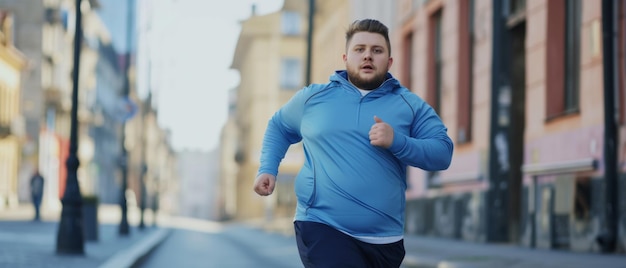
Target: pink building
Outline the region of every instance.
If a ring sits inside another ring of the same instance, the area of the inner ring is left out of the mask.
[[[583,251],[625,252],[626,244],[626,123],[624,71],[625,27],[623,1],[539,0],[439,0],[421,1],[399,0],[394,34],[396,77],[435,107],[449,129],[449,134],[456,143],[452,166],[443,172],[426,172],[416,169],[410,169],[406,224],[407,232],[476,241],[517,243],[523,246]],[[603,32],[617,34],[611,37]]]

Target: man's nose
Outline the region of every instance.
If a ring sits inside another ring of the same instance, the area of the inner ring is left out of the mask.
[[[366,50],[363,55],[365,60],[371,60],[372,57],[371,56],[372,54],[370,50]]]

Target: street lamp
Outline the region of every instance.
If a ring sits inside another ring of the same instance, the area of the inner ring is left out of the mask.
[[[140,189],[141,193],[140,198],[140,220],[139,227],[141,230],[145,229],[145,223],[144,219],[146,204],[146,196],[147,192],[145,184],[145,178],[147,171],[147,165],[145,164],[145,160],[142,160],[142,164],[140,178]],[[145,150],[144,146],[141,151]],[[147,137],[143,137],[144,139]]]
[[[80,193],[80,189],[77,177],[77,170],[79,166],[79,161],[77,156],[78,142],[78,121],[77,119],[78,103],[79,65],[82,40],[82,29],[81,0],[76,0],[75,10],[76,14],[74,44],[74,50],[73,69],[72,76],[73,80],[72,99],[71,118],[70,141],[69,155],[66,161],[67,172],[66,185],[62,201],[62,209],[61,220],[58,228],[56,250],[58,254],[73,254],[84,255],[84,244],[82,214],[82,198]]]
[[[156,176],[155,176],[153,189],[152,202],[153,217],[152,220],[152,226],[155,227],[157,226],[157,220],[159,204],[158,205],[159,199],[160,176],[158,172]]]
[[[121,216],[121,221],[119,227],[119,235],[124,236],[129,235],[130,231],[128,220],[128,211],[126,195],[126,190],[128,186],[128,153],[125,146],[126,133],[126,126],[125,122],[122,126],[121,135],[121,149],[120,166],[122,177],[122,184],[120,196],[120,203],[122,215]],[[129,72],[131,57],[131,47],[132,25],[131,21],[132,17],[132,5],[135,1],[128,0],[127,29],[127,36],[126,41],[128,50],[124,64],[124,71],[125,75],[124,80],[123,97],[127,100],[130,90]]]
[[[141,118],[142,128],[141,162],[141,170],[140,177],[139,181],[141,194],[140,195],[140,220],[139,227],[141,230],[145,229],[145,221],[144,219],[147,200],[146,176],[148,169],[146,158],[147,150],[148,143],[147,142],[148,137],[147,126],[147,118],[152,108],[151,104],[152,100],[152,94],[150,90],[147,99],[143,102],[142,109],[142,114]]]

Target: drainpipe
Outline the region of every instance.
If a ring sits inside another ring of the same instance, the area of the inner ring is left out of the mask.
[[[315,4],[315,0],[309,0],[308,22],[309,30],[308,28],[307,45],[307,55],[306,78],[305,85],[309,85],[311,83],[312,61],[312,56],[313,36],[314,26]]]
[[[618,197],[617,154],[617,144],[616,101],[616,60],[617,56],[616,49],[616,23],[617,21],[615,1],[611,0],[602,0],[603,59],[604,99],[604,113],[605,117],[604,132],[605,185],[605,216],[604,227],[601,233],[596,239],[601,248],[604,253],[614,252],[616,248],[618,229],[617,223],[619,218]]]
[[[509,110],[506,99],[506,91],[510,89],[509,72],[508,66],[510,62],[508,59],[510,54],[509,47],[509,36],[505,27],[505,15],[508,10],[505,0],[492,0],[493,9],[492,26],[493,27],[492,42],[491,91],[491,104],[489,143],[489,188],[486,192],[486,238],[487,242],[504,242],[508,240],[509,229],[508,224],[508,192],[509,186],[508,179],[510,175],[509,170],[506,166],[508,162],[508,157],[506,153],[508,146],[508,137],[509,125],[503,120],[498,120],[503,116],[509,117]],[[507,159],[505,162],[499,159]]]

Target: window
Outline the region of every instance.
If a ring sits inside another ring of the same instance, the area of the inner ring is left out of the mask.
[[[520,13],[524,13],[526,8],[526,0],[509,0],[509,14],[511,15],[515,15]]]
[[[430,31],[429,35],[430,39],[429,74],[428,90],[426,98],[428,102],[439,115],[441,108],[441,99],[443,67],[442,38],[442,10],[439,10],[431,15],[430,22]],[[433,172],[427,172],[427,179],[431,187],[432,187],[440,183],[440,174],[437,170]]]
[[[506,18],[507,22],[506,23],[509,29],[512,29],[521,24],[525,22],[526,18],[526,0],[505,0],[503,3],[506,13],[504,14]]]
[[[549,14],[547,24],[548,30],[546,46],[546,76],[547,120],[563,115],[579,112],[580,62],[580,41],[581,19],[581,0],[552,0],[547,2]]]
[[[565,112],[576,112],[579,108],[579,92],[580,70],[580,39],[581,17],[581,4],[580,0],[570,0],[565,2],[566,8],[565,51],[565,108]]]
[[[302,34],[301,33],[301,25],[300,16],[298,13],[291,11],[286,11],[282,14],[281,29],[283,34],[286,35],[292,35],[290,36]]]
[[[413,47],[414,43],[413,32],[410,32],[405,35],[403,45],[403,51],[404,55],[402,57],[404,61],[402,71],[402,84],[407,87],[412,88],[412,81],[411,76],[412,78],[413,63],[412,65],[413,57]]]
[[[291,90],[297,89],[301,86],[302,82],[302,67],[301,60],[296,58],[284,58],[281,63],[281,70],[280,85],[282,89],[286,89]]]
[[[458,86],[458,108],[457,112],[458,124],[457,143],[465,143],[471,141],[471,128],[473,89],[473,62],[474,56],[473,52],[474,34],[474,0],[460,1],[459,15],[459,61],[458,65],[459,71]]]
[[[48,7],[45,10],[45,14],[44,14],[46,22],[50,24],[55,24],[60,22],[61,20],[60,14],[58,8]]]
[[[440,111],[440,99],[442,87],[442,73],[443,69],[442,52],[442,11],[440,10],[432,14],[430,21],[430,47],[429,66],[430,64],[429,73],[428,91],[426,98],[428,102],[435,110],[438,114]]]
[[[14,25],[12,15],[8,11],[0,9],[0,45],[5,46],[13,45],[12,35],[14,32]]]
[[[63,27],[63,29],[67,31],[69,26],[69,13],[67,9],[63,8],[61,10],[61,15],[60,13],[61,18],[61,22]]]

